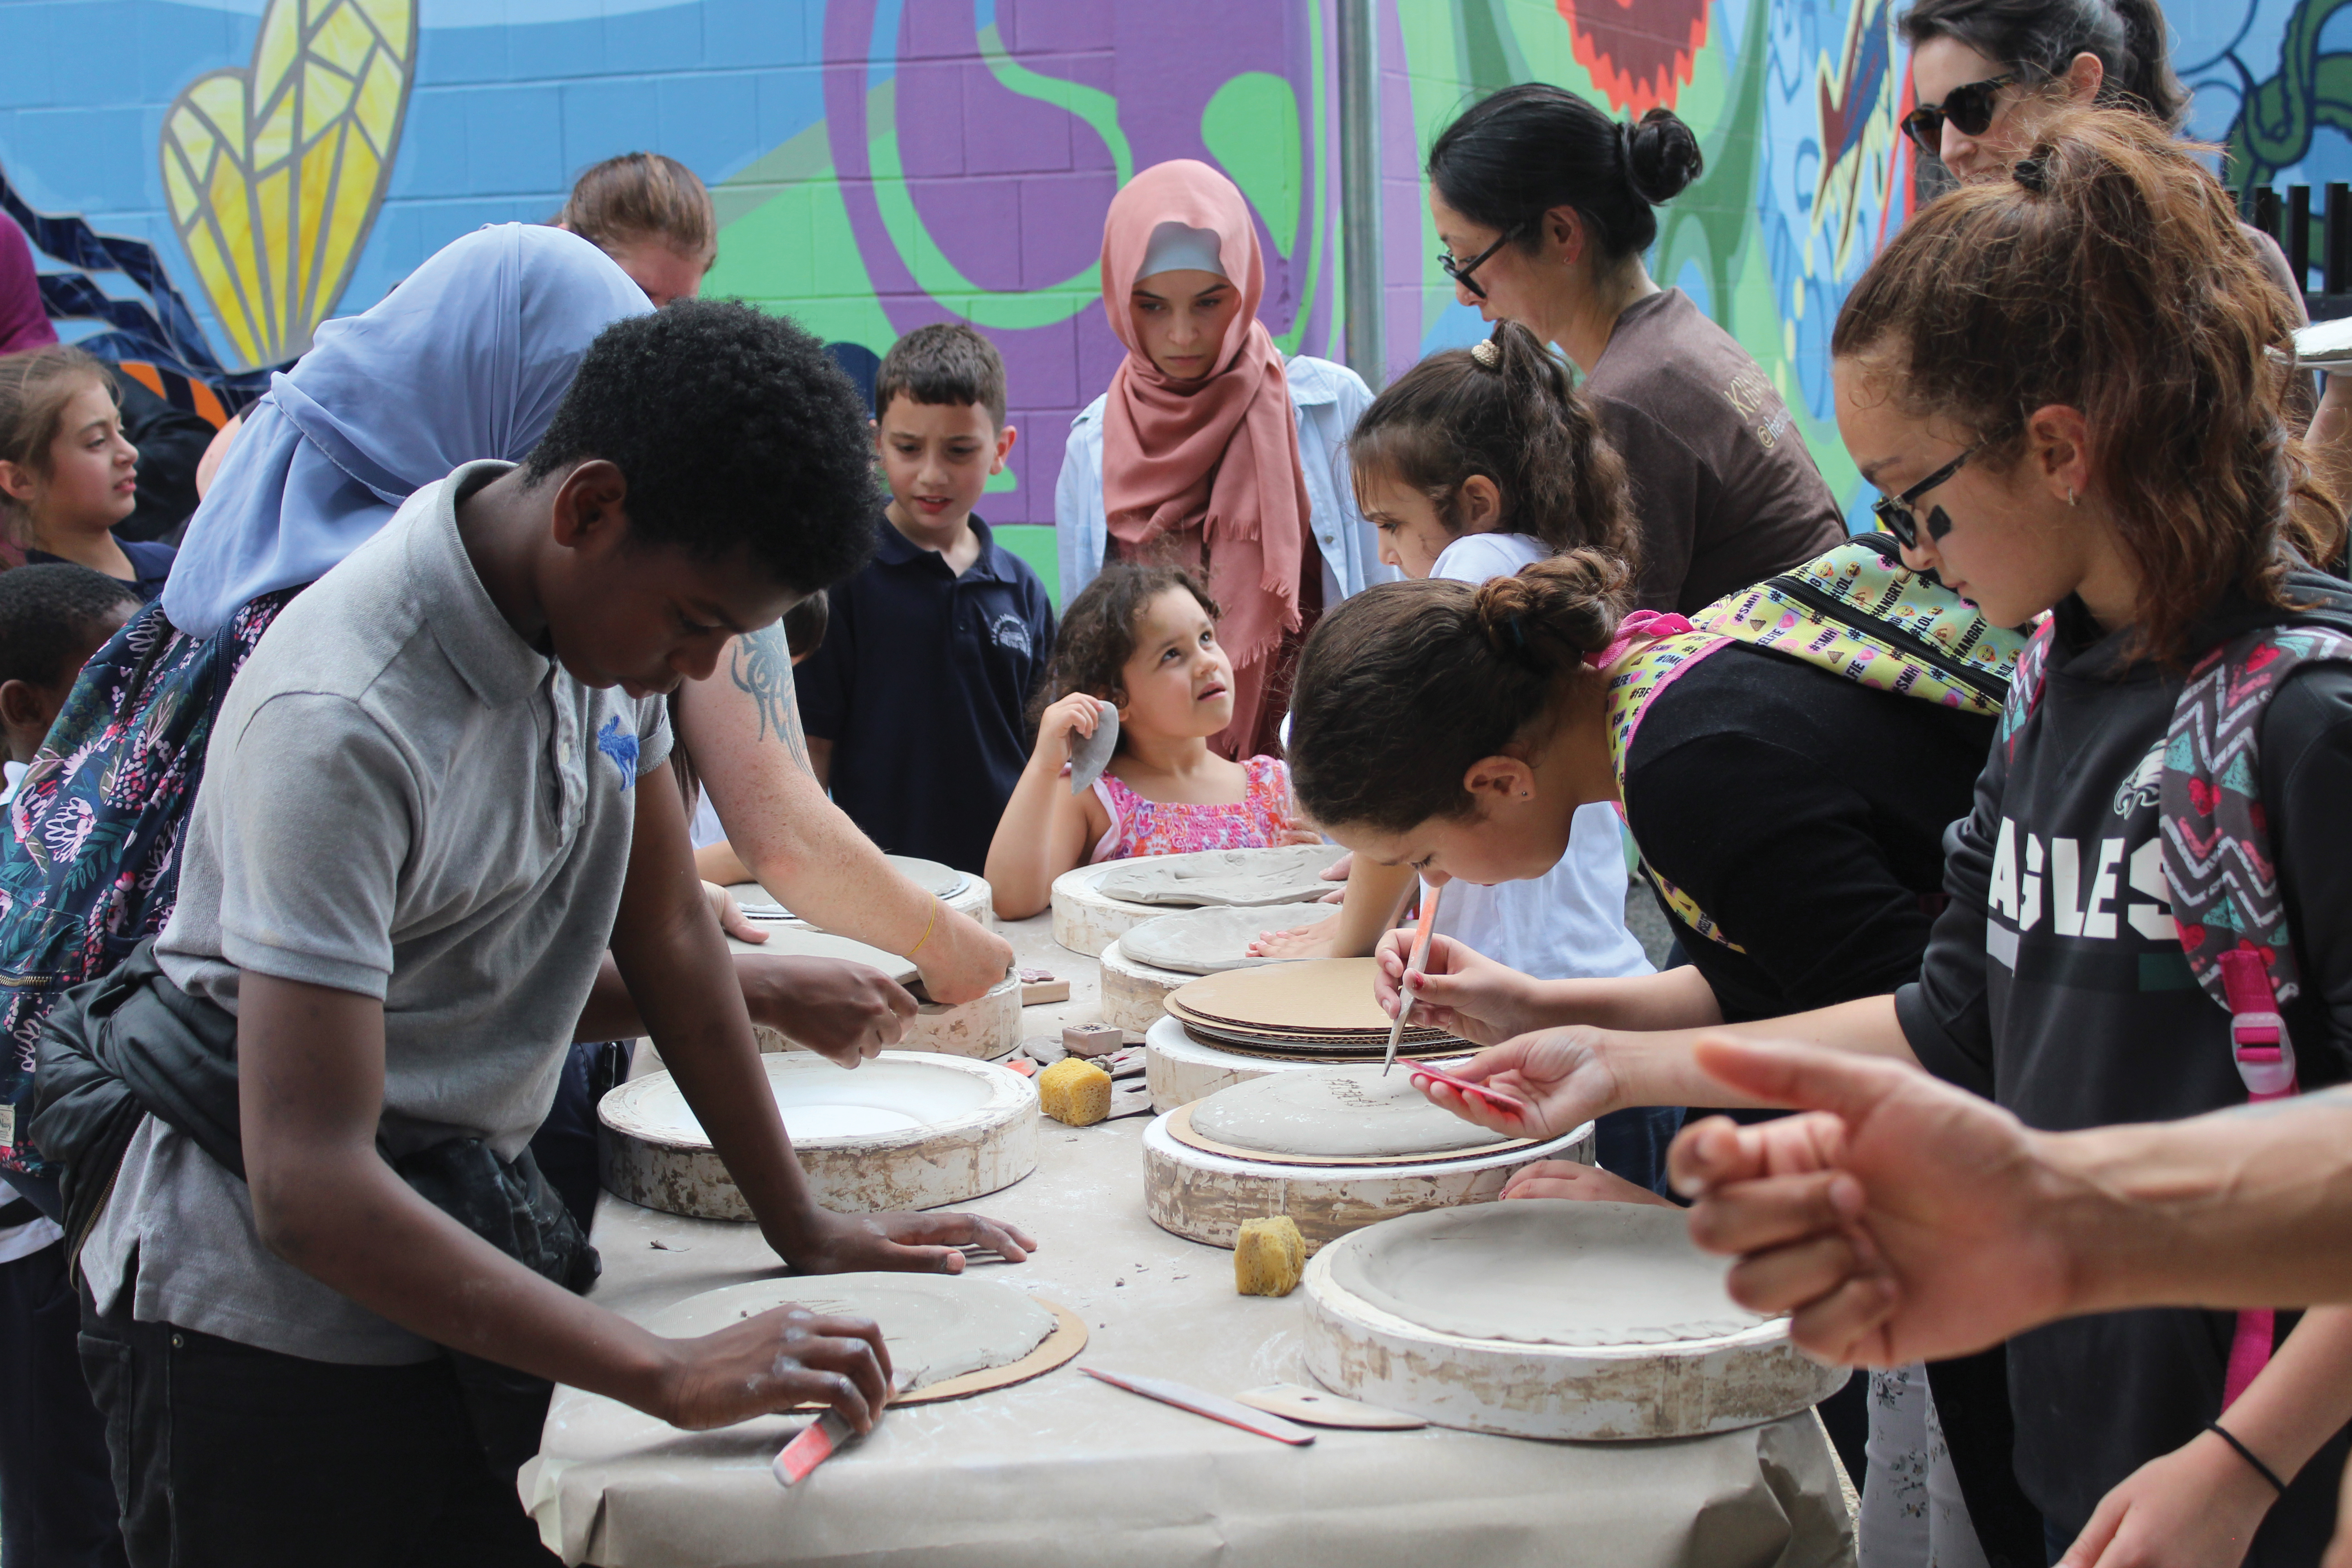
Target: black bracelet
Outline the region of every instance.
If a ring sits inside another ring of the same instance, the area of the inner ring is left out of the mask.
[[[2207,1429],[2221,1436],[2251,1467],[2282,1496],[2288,1490],[2287,1484],[2242,1441],[2216,1421],[2207,1423]]]

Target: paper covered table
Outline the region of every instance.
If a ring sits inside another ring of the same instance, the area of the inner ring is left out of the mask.
[[[776,1484],[769,1462],[800,1422],[779,1416],[714,1433],[679,1433],[576,1388],[557,1390],[540,1454],[520,1480],[546,1542],[569,1563],[643,1568],[858,1563],[862,1568],[1215,1565],[1219,1568],[1430,1568],[1431,1564],[1827,1568],[1853,1561],[1853,1536],[1826,1439],[1812,1415],[1691,1441],[1562,1445],[1432,1428],[1401,1432],[1325,1431],[1300,1450],[1139,1398],[1080,1374],[1079,1366],[1168,1377],[1225,1394],[1277,1381],[1312,1383],[1302,1360],[1303,1298],[1252,1299],[1234,1294],[1231,1254],[1161,1232],[1144,1216],[1141,1117],[1079,1130],[1046,1123],[1039,1168],[1018,1184],[967,1205],[1020,1224],[1043,1244],[1027,1265],[983,1265],[991,1276],[1075,1310],[1092,1337],[1077,1361],[1029,1383],[961,1401],[898,1409],[791,1491]],[[675,1217],[605,1197],[594,1232],[606,1268],[593,1299],[640,1321],[687,1297],[777,1269],[753,1226]],[[1070,1004],[1030,1010],[1044,1035],[1091,1011],[1092,962],[1049,944],[1044,917],[1009,930],[1024,963],[1044,963],[1076,981]]]

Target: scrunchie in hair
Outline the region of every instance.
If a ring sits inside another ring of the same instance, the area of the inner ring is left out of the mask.
[[[2012,177],[2019,185],[2036,195],[2046,194],[2048,186],[2048,172],[2044,163],[2040,157],[2030,157],[2017,162],[2011,172]]]

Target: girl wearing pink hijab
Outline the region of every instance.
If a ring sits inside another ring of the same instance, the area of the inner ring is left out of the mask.
[[[1106,315],[1127,353],[1108,390],[1074,420],[1055,499],[1062,593],[1066,604],[1110,561],[1180,565],[1199,571],[1223,614],[1219,635],[1234,665],[1234,717],[1211,745],[1233,760],[1275,751],[1297,647],[1320,609],[1394,574],[1378,563],[1378,542],[1347,487],[1334,483],[1339,452],[1371,393],[1347,367],[1302,355],[1286,362],[1257,314],[1265,274],[1255,226],[1242,193],[1220,172],[1196,160],[1174,160],[1142,171],[1116,195],[1107,215],[1101,268]]]

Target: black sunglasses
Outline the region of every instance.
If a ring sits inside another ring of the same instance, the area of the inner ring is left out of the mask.
[[[1902,128],[1921,151],[1939,157],[1942,128],[1948,120],[1969,137],[1981,136],[1989,128],[1996,111],[1998,89],[2018,79],[2013,72],[1952,89],[1940,104],[1919,106],[1902,121]]]
[[[1873,503],[1874,512],[1882,526],[1905,549],[1916,549],[1921,523],[1914,508],[1919,497],[1949,480],[1979,448],[1970,447],[1923,479],[1895,497],[1883,497]],[[1930,540],[1941,540],[1950,531],[1951,522],[1941,508],[1933,508],[1924,525]]]
[[[1458,262],[1449,250],[1441,251],[1437,258],[1438,265],[1449,279],[1469,291],[1474,298],[1483,300],[1486,298],[1486,291],[1472,276],[1474,272],[1516,237],[1513,232],[1506,232],[1500,238],[1468,262]]]

